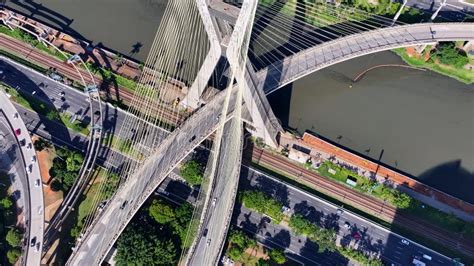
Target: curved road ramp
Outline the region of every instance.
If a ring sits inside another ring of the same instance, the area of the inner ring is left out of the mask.
[[[19,145],[23,163],[26,170],[26,177],[28,190],[23,192],[30,201],[26,206],[31,206],[25,212],[27,217],[25,223],[27,227],[25,235],[27,242],[24,250],[26,251],[23,255],[23,260],[26,265],[40,265],[43,241],[44,219],[44,207],[42,183],[38,163],[36,163],[36,155],[31,138],[23,121],[18,114],[16,109],[9,99],[9,95],[0,88],[0,112],[6,117]]]

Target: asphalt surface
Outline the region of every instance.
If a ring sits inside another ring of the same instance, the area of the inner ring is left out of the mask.
[[[191,265],[214,265],[218,262],[223,248],[234,207],[240,173],[240,159],[242,155],[240,148],[233,153],[228,151],[235,147],[241,147],[242,143],[242,139],[237,136],[232,134],[232,130],[241,130],[241,127],[234,128],[231,121],[224,126],[222,142],[216,165],[216,169],[208,189],[207,207],[202,215],[202,220],[200,234],[197,236],[195,248],[190,250],[188,255],[189,259],[188,263]]]
[[[15,202],[18,218],[22,217],[22,220],[17,221],[17,225],[27,227],[26,221],[30,220],[30,204],[28,180],[24,162],[22,159],[21,151],[10,126],[4,114],[0,110],[0,172],[5,172],[10,180],[11,184],[12,193],[11,195]],[[22,253],[26,255],[25,250],[28,249],[28,245],[24,245]],[[0,263],[7,263],[6,256],[4,259],[0,259]],[[25,234],[23,239],[28,241],[28,234]],[[21,261],[26,257],[21,257]]]
[[[26,145],[20,145],[20,150],[21,158],[23,161],[25,171],[27,167],[29,170],[25,176],[27,180],[28,190],[22,192],[29,195],[24,197],[31,199],[28,205],[30,210],[24,210],[28,213],[29,219],[25,222],[28,229],[27,234],[27,251],[25,256],[27,265],[40,265],[41,253],[43,242],[44,220],[44,213],[43,215],[44,205],[42,185],[40,171],[36,159],[36,154],[29,134],[24,123],[20,117],[14,118],[17,111],[4,92],[0,90],[0,109],[9,123],[11,132],[19,130],[19,134],[13,132],[17,142],[24,142]]]
[[[414,257],[426,254],[432,257],[431,261],[423,260],[429,265],[447,265],[452,264],[451,259],[416,243],[410,240],[408,245],[402,244],[403,237],[350,212],[291,186],[263,173],[243,167],[239,190],[252,189],[257,189],[284,203],[290,209],[289,214],[298,213],[315,223],[337,230],[338,240],[343,245],[349,245],[358,247],[365,251],[380,255],[385,262],[397,265],[409,265]],[[245,231],[257,234],[258,238],[266,245],[285,249],[289,257],[304,264],[319,265],[339,265],[348,263],[346,259],[335,253],[317,254],[317,244],[304,237],[293,234],[288,227],[272,224],[269,218],[243,207],[234,215],[234,223]],[[351,225],[350,230],[343,225],[347,222]],[[338,215],[338,209],[344,210]]]
[[[73,254],[69,261],[73,265],[90,265],[98,262],[108,251],[126,225],[147,198],[163,180],[176,166],[185,157],[195,148],[215,131],[222,106],[225,94],[221,93],[215,96],[214,100],[203,107],[193,115],[193,119],[188,119],[185,123],[181,125],[180,130],[175,130],[165,139],[154,153],[150,155],[140,168],[132,176],[128,177],[126,181],[112,199],[85,236]],[[230,107],[234,104],[235,99],[231,99]]]
[[[84,136],[69,131],[67,135],[58,137],[56,129],[53,137],[42,128],[43,126],[57,128],[54,125],[42,124],[44,121],[33,112],[26,110],[21,110],[27,113],[25,117],[25,122],[31,130],[35,130],[36,134],[55,139],[56,142],[61,143],[66,143],[65,139],[77,139],[81,143],[87,141]],[[175,201],[181,201],[186,198],[192,200],[192,196],[190,196],[191,191],[186,192],[183,185],[178,182],[165,179],[165,180],[158,190],[160,194]],[[288,248],[289,252],[288,256],[295,256],[294,260],[308,263],[314,260],[315,258],[308,257],[302,252],[297,253],[299,246],[309,245],[313,247],[317,246],[313,243],[308,243],[304,242],[300,243],[296,239]],[[263,243],[270,246],[275,245],[283,245],[277,241],[272,240],[267,234],[267,232],[260,232],[258,237],[261,238]],[[399,244],[394,246],[393,256],[394,262],[398,261],[400,256],[397,252],[406,253],[399,247],[405,247]],[[254,213],[248,217],[248,218],[256,222],[261,220],[261,217]],[[331,262],[342,260],[336,255],[332,255],[336,257],[329,256],[326,260]],[[273,229],[271,228],[267,231],[272,235]],[[384,258],[391,259],[388,255],[383,254]],[[292,255],[292,251],[299,256],[293,255]],[[241,211],[245,214],[245,208]],[[67,90],[66,95],[70,94]],[[389,241],[387,244],[394,243]],[[278,228],[274,228],[276,232]],[[22,117],[25,114],[21,113]],[[280,228],[280,231],[285,229]]]

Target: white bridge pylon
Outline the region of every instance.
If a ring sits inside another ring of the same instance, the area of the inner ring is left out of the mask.
[[[256,137],[263,139],[265,143],[273,147],[277,147],[276,136],[282,129],[278,121],[272,111],[262,89],[254,84],[248,84],[253,82],[253,78],[252,73],[246,73],[246,68],[244,68],[242,78],[239,83],[244,86],[243,96],[245,104],[250,114],[255,129],[252,133]],[[205,26],[211,45],[210,49],[195,81],[189,89],[186,98],[181,102],[186,106],[194,108],[198,108],[202,102],[201,97],[213,72],[215,69],[222,54],[222,49],[217,35],[217,31],[216,27],[213,23],[206,0],[197,0],[199,11]],[[252,22],[247,25],[248,31],[248,43],[249,43],[258,1],[255,0],[255,11],[253,9]],[[239,61],[244,57],[246,63],[248,47],[243,54],[239,55]],[[226,50],[226,56],[232,68],[230,53]],[[249,11],[243,9],[245,5],[243,5],[239,14],[244,14]],[[228,49],[236,49],[236,47],[230,43]],[[237,24],[234,29],[234,33],[238,26]],[[238,66],[234,62],[234,67]],[[237,75],[235,79],[240,79]],[[230,52],[235,54],[235,51]],[[243,64],[244,67],[248,64]]]

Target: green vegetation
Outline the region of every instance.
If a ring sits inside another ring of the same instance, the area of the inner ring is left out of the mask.
[[[451,257],[457,257],[462,259],[462,261],[474,264],[474,260],[466,256],[458,251],[447,248],[441,243],[432,240],[423,235],[420,235],[411,229],[397,224],[392,224],[378,217],[372,215],[350,205],[350,203],[341,201],[338,199],[334,198],[330,195],[324,194],[314,188],[312,184],[306,183],[296,179],[276,169],[269,167],[264,167],[256,163],[252,163],[252,167],[269,174],[289,184],[326,200],[336,205],[342,206],[346,209],[363,217],[387,228],[394,232],[405,236],[423,245],[431,248],[441,253]],[[419,206],[413,209],[413,214],[420,218],[424,218],[424,214],[418,210],[423,209]],[[437,218],[433,217],[432,219],[426,219],[431,223],[436,223],[445,218]],[[470,223],[467,223],[470,226],[466,226],[464,230],[472,236],[472,228]],[[413,201],[412,206],[404,211],[411,211],[410,208],[422,204],[417,201]],[[431,211],[427,205],[424,209]],[[440,213],[440,215],[448,215],[445,213]],[[457,220],[462,223],[466,223],[461,220]],[[432,215],[427,215],[428,217]]]
[[[315,224],[311,222],[299,214],[295,214],[290,218],[289,227],[297,234],[306,236],[313,241],[317,243],[319,248],[318,251],[319,253],[327,251],[334,251],[336,248],[335,243],[336,237],[336,233],[334,230],[322,228]]]
[[[353,249],[346,247],[337,247],[337,251],[342,255],[358,262],[362,265],[369,266],[380,266],[384,265],[381,260],[368,258],[362,251]]]
[[[7,27],[2,25],[0,25],[0,33],[4,34],[13,38],[21,41],[31,45],[32,46],[44,52],[57,58],[62,61],[67,60],[67,58],[54,48],[50,48],[45,45],[41,42],[34,36],[29,33],[22,30],[18,28],[13,28],[15,29],[11,30]]]
[[[18,230],[14,228],[12,229],[11,229],[7,232],[6,239],[7,243],[12,247],[18,247],[21,245],[22,235],[19,230]]]
[[[108,177],[104,185],[103,191],[104,195],[103,197],[106,199],[108,199],[112,197],[119,185],[120,181],[120,176],[116,173],[110,173],[109,172]]]
[[[283,264],[286,262],[286,258],[284,254],[283,250],[279,249],[271,249],[269,253],[270,260],[271,260],[277,264]]]
[[[284,215],[281,210],[283,206],[283,204],[262,192],[258,191],[246,191],[239,193],[239,197],[244,206],[247,208],[255,210],[272,218],[273,221],[278,224],[283,220]]]
[[[404,48],[394,49],[393,51],[402,58],[405,62],[411,66],[419,67],[428,69],[441,74],[457,79],[457,80],[467,84],[471,84],[474,83],[474,72],[468,69],[460,67],[455,66],[467,61],[463,59],[464,55],[450,45],[445,45],[443,44],[441,49],[435,51],[428,61],[425,61],[426,54],[431,52],[429,48],[424,50],[420,57],[414,56],[409,56]],[[441,62],[453,63],[455,65],[446,65]]]
[[[117,242],[117,253],[115,258],[117,265],[165,265],[174,264],[177,259],[176,257],[177,251],[172,241],[159,238],[152,228],[148,228],[142,224],[133,223],[124,230]]]
[[[406,194],[401,192],[397,190],[378,183],[365,177],[357,175],[356,173],[347,169],[337,165],[329,161],[325,161],[316,171],[323,176],[333,179],[337,181],[345,184],[348,177],[351,176],[357,179],[357,184],[354,188],[360,191],[376,197],[389,202],[393,205],[400,209],[404,209],[409,207],[413,199]],[[330,174],[329,169],[335,170],[335,174]]]
[[[188,203],[176,206],[162,200],[153,200],[149,206],[144,206],[134,218],[117,241],[117,252],[116,261],[118,265],[166,265],[175,264],[179,258],[181,250],[184,246],[184,240],[186,236],[187,228],[192,216],[193,206]],[[166,208],[166,211],[161,210]]]
[[[192,215],[193,211],[193,206],[187,202],[183,204],[178,207],[173,206],[164,201],[160,200],[154,200],[148,209],[148,215],[154,219],[157,223],[168,226],[173,236],[178,237],[178,239],[182,248],[186,247],[185,243],[187,231]]]
[[[186,182],[192,186],[200,185],[202,181],[204,168],[200,163],[194,160],[190,160],[186,162],[185,162],[181,168],[180,169],[180,174],[186,181]]]
[[[57,158],[56,156],[53,160],[53,164],[49,172],[53,179],[60,183],[63,191],[67,192],[74,183],[77,177],[79,171],[82,166],[83,160],[83,155],[75,151],[70,150],[65,147],[56,149]]]
[[[72,130],[79,133],[85,135],[89,135],[89,130],[87,127],[87,125],[82,122],[77,120],[71,123],[71,116],[66,113],[59,113],[54,107],[47,104],[29,95],[27,95],[16,90],[5,84],[1,83],[0,85],[5,91],[7,93],[11,95],[11,100],[26,108],[46,117],[48,119],[52,121],[56,121],[61,123]]]
[[[15,227],[17,220],[16,206],[11,195],[9,190],[11,183],[9,176],[6,172],[0,171],[0,257],[6,257],[9,263],[13,265],[17,261],[21,254],[20,248],[23,237],[22,231]]]
[[[70,231],[70,236],[75,239],[78,237],[83,227],[85,222],[88,217],[94,210],[93,208],[97,208],[97,204],[99,204],[110,197],[115,190],[114,183],[116,174],[110,174],[107,176],[106,170],[102,168],[97,168],[94,173],[92,179],[91,185],[86,189],[84,193],[81,197],[80,203],[76,211],[69,217],[73,217],[72,225],[72,229]]]
[[[8,262],[11,264],[15,264],[17,260],[18,260],[21,255],[21,250],[17,248],[12,248],[8,250],[7,255]]]
[[[229,246],[226,255],[235,261],[241,261],[242,259],[246,249],[250,248],[254,248],[258,245],[255,239],[251,238],[246,234],[239,230],[235,230],[234,228],[229,234]]]
[[[455,43],[451,42],[442,42],[437,46],[435,51],[432,56],[432,60],[438,60],[442,64],[453,66],[456,68],[461,68],[465,66],[469,61],[466,53],[460,49],[456,48]]]
[[[18,28],[11,30],[6,26],[0,25],[0,33],[4,34],[8,36],[26,43],[62,61],[66,60],[72,55],[64,51],[60,52],[56,49],[52,47],[47,46],[41,42],[35,37],[29,33],[22,30]],[[123,87],[132,91],[136,89],[137,83],[135,81],[119,75],[103,67],[98,67],[94,64],[88,63],[88,67],[92,73],[96,74],[100,74],[105,82],[116,82],[118,86]],[[21,60],[21,58],[17,56],[10,54],[7,52],[1,51],[1,54],[13,59],[16,61],[33,68],[37,70],[42,70],[39,72],[45,73],[47,69],[44,69],[26,60]],[[66,55],[65,57],[63,53]]]
[[[104,82],[111,83],[115,83],[119,86],[123,87],[129,90],[129,91],[133,91],[135,90],[137,86],[137,82],[135,81],[119,75],[104,67],[101,67],[94,63],[87,63],[87,66],[92,73],[101,76]]]

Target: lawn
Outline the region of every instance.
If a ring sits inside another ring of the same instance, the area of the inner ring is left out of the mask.
[[[453,78],[467,84],[471,84],[474,83],[474,72],[470,70],[462,68],[454,68],[454,67],[430,62],[426,62],[421,58],[410,57],[406,52],[404,48],[400,48],[392,50],[403,59],[402,60],[411,66],[425,68],[433,71]]]

